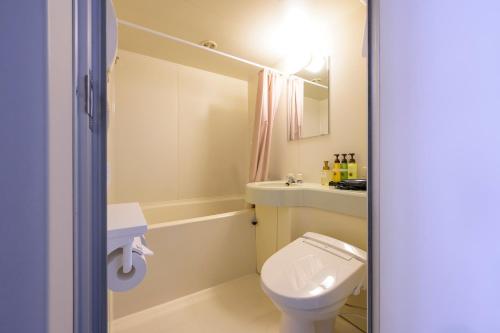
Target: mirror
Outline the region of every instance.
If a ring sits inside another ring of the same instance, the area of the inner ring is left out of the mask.
[[[291,127],[292,129],[290,115],[288,119],[288,138],[290,141],[320,136],[329,134],[329,62],[329,58],[324,59],[322,68],[314,72],[307,68],[296,74],[297,77],[304,79],[303,98],[303,110],[301,131],[299,136],[291,134]]]

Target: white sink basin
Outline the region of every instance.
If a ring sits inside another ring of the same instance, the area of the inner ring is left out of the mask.
[[[246,184],[246,201],[253,204],[281,207],[309,207],[322,209],[348,215],[365,218],[367,217],[367,196],[365,191],[356,191],[340,190],[314,183],[293,184],[289,186],[283,181],[268,181],[266,182],[258,182]]]

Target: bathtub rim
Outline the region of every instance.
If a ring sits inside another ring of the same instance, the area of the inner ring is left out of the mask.
[[[149,225],[148,223],[148,231],[165,227],[171,227],[195,223],[209,222],[214,220],[236,216],[245,215],[243,214],[252,213],[255,217],[255,212],[254,208],[246,208],[244,209],[216,214],[186,219],[175,220],[156,223]]]
[[[245,198],[245,194],[240,194],[236,195],[216,196],[206,197],[202,197],[183,199],[178,199],[162,201],[142,202],[138,203],[143,210],[148,209],[154,209],[163,207],[182,206],[193,204],[204,203],[212,203],[222,201],[240,200],[246,204]]]

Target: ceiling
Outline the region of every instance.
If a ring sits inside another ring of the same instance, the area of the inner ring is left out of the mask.
[[[307,43],[314,44],[317,49],[321,48],[321,53],[330,53],[328,42],[332,40],[338,17],[363,6],[359,0],[310,0],[306,1],[292,0],[114,0],[118,18],[173,36],[196,43],[205,40],[213,40],[217,42],[219,50],[270,67],[278,67],[289,53],[310,47]],[[171,41],[120,24],[119,29],[119,44],[120,48],[243,79],[248,79],[250,73],[255,74],[256,68],[245,64]],[[327,73],[313,74],[303,71],[297,74],[309,80],[321,76],[324,84],[327,83]],[[298,20],[289,18],[291,10],[298,8],[303,15]]]

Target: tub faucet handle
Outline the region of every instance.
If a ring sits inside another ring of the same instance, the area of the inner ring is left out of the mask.
[[[289,173],[287,176],[286,186],[287,185],[289,186],[296,183],[297,181],[293,173]]]
[[[298,184],[302,184],[303,182],[303,174],[301,173],[297,173],[296,177],[296,181]]]

